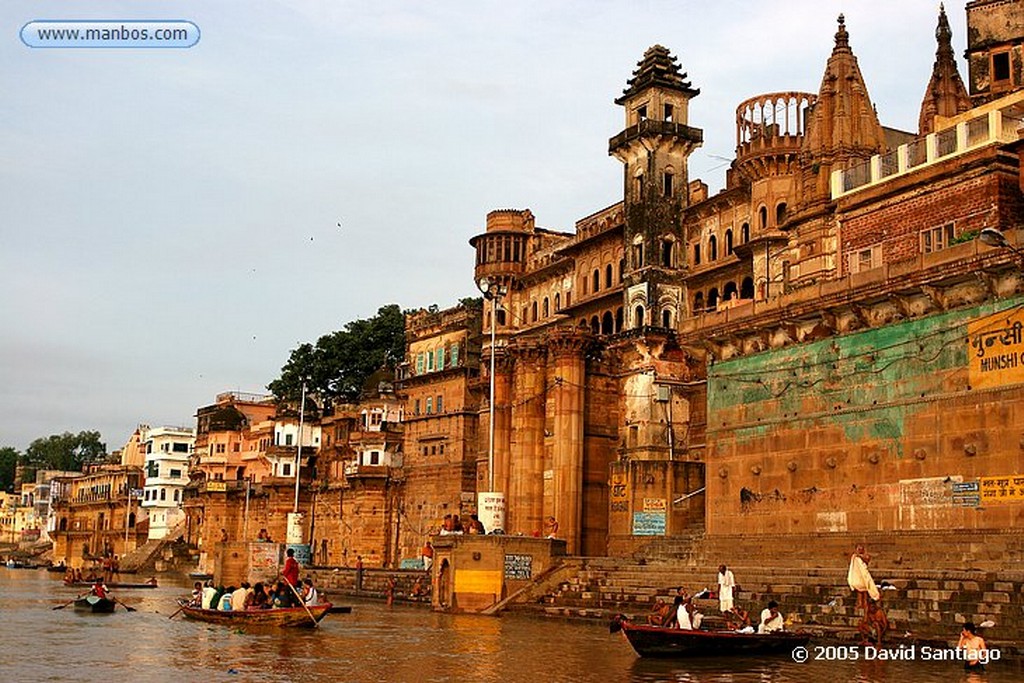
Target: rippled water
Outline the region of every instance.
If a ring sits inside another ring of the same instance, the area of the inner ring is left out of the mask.
[[[138,610],[130,614],[119,608],[113,615],[78,614],[71,609],[52,610],[78,593],[62,585],[58,576],[39,571],[0,569],[0,593],[5,611],[0,616],[0,680],[41,681],[273,681],[292,682],[309,681],[532,681],[728,683],[780,681],[838,683],[973,681],[1000,683],[1022,680],[1021,671],[1003,663],[992,664],[984,677],[967,677],[955,664],[924,662],[812,662],[800,665],[786,658],[667,661],[638,659],[619,634],[610,635],[604,626],[509,616],[498,618],[442,615],[417,607],[356,603],[351,614],[332,614],[315,630],[268,630],[252,633],[168,617],[176,608],[173,598],[189,591],[187,585],[162,585],[156,590],[121,591],[117,597]]]

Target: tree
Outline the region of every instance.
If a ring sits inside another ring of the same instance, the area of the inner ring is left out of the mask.
[[[25,451],[26,464],[34,468],[51,469],[66,471],[80,471],[84,465],[100,461],[107,456],[106,445],[100,441],[100,434],[96,431],[82,431],[76,435],[68,432],[34,440]]]
[[[307,393],[320,398],[324,404],[357,400],[368,378],[384,366],[395,367],[404,356],[404,316],[399,306],[392,304],[380,308],[373,318],[356,320],[346,324],[343,330],[322,336],[315,344],[303,343],[293,350],[287,362],[282,368],[280,377],[269,384],[268,389],[281,401],[299,401],[303,380],[307,384]]]
[[[23,455],[13,447],[4,447],[0,449],[0,491],[5,492],[13,492],[17,467]]]

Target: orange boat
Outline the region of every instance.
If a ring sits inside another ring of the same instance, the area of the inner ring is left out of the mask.
[[[327,615],[332,607],[331,603],[324,603],[319,605],[304,607],[226,611],[196,608],[181,603],[181,610],[187,618],[204,622],[237,627],[254,626],[279,627],[314,627]]]

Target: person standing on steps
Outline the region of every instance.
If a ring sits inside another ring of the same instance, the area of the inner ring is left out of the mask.
[[[734,606],[734,597],[733,593],[736,585],[734,574],[725,564],[719,566],[718,578],[720,611],[723,613],[729,612]]]

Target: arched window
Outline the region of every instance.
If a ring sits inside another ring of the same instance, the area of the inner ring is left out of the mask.
[[[785,222],[787,209],[787,205],[784,201],[776,206],[776,226],[782,225]]]
[[[693,245],[693,263],[695,267],[701,264],[701,244],[698,242]]]
[[[707,300],[707,304],[706,308],[709,310],[716,310],[719,300],[719,293],[717,288],[712,288],[708,294]]]
[[[526,324],[528,321],[528,306],[523,306],[521,310],[520,324]]]
[[[561,293],[556,293],[554,299],[554,308],[555,312],[557,312],[561,309],[560,294]]]
[[[614,334],[614,320],[611,312],[607,311],[602,315],[601,334]]]
[[[586,319],[580,319],[579,324],[578,326],[582,328],[587,328],[588,326]]]
[[[548,297],[544,297],[542,307],[543,317],[546,318],[550,315],[549,305],[549,301]]]
[[[597,293],[600,289],[600,273],[599,269],[595,269],[592,274],[593,284],[593,293]]]
[[[67,529],[67,518],[63,517],[60,520],[59,526],[59,530],[62,531],[66,531]]]
[[[704,304],[704,297],[702,292],[697,292],[694,297],[693,304],[693,311],[694,315],[698,315],[704,312],[705,305]]]
[[[605,287],[610,289],[613,285],[613,269],[611,264],[607,264],[605,270]]]
[[[726,285],[723,291],[723,298],[728,301],[731,300],[736,299],[737,297],[738,290],[735,282],[730,281]]]
[[[713,261],[717,260],[718,256],[717,239],[715,235],[710,236],[708,241],[709,247],[709,261]]]
[[[640,327],[644,326],[644,308],[641,304],[635,307],[635,326]]]
[[[666,310],[662,312],[662,327],[667,328],[671,328],[671,315],[670,311]]]
[[[754,299],[754,282],[751,277],[747,277],[742,280],[740,288],[740,297],[743,299]]]
[[[644,251],[642,242],[638,241],[633,244],[633,257],[634,269],[642,268],[644,264]]]
[[[584,274],[581,278],[581,289],[583,294],[586,295],[588,292],[588,279]]]
[[[615,332],[621,332],[623,328],[623,307],[617,307],[615,315]]]
[[[733,233],[731,229],[727,229],[725,233],[725,241],[726,255],[728,256],[733,254]]]
[[[759,226],[762,231],[767,228],[767,221],[768,215],[766,206],[761,206],[759,210]]]
[[[595,314],[591,319],[590,325],[591,331],[595,334],[600,334],[601,329],[600,324],[598,317]]]
[[[750,238],[750,228],[749,223],[744,222],[741,227],[741,242],[745,243],[749,242]]]
[[[625,262],[625,258],[619,260],[619,266],[618,279],[619,283],[622,283],[624,276]]]
[[[537,301],[533,301],[531,306],[532,312],[532,322],[536,322],[538,319],[538,305]]]
[[[673,250],[674,244],[672,240],[664,239],[661,243],[661,263],[662,267],[669,268],[673,267]]]
[[[496,312],[496,321],[499,326],[504,326],[506,323],[506,312],[504,308],[498,308]]]

